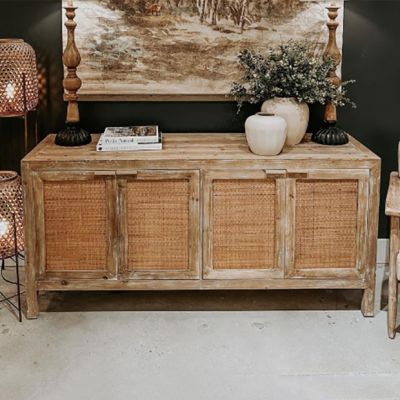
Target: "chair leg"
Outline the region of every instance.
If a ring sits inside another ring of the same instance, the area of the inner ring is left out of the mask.
[[[398,301],[398,285],[396,269],[397,269],[397,258],[399,251],[399,217],[391,217],[390,240],[390,253],[389,276],[389,284],[388,307],[388,334],[391,339],[395,338],[396,332],[397,303]]]

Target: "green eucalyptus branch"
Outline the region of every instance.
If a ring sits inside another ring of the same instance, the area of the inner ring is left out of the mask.
[[[238,112],[244,102],[257,103],[276,97],[294,97],[300,102],[311,104],[318,103],[324,105],[331,102],[337,106],[351,105],[355,108],[355,104],[347,95],[347,85],[356,82],[352,80],[344,82],[340,87],[333,85],[327,78],[328,72],[336,66],[334,60],[323,60],[315,57],[310,43],[302,41],[291,41],[271,49],[266,56],[247,49],[240,52],[238,56],[238,62],[243,73],[240,82],[233,82],[230,93],[238,103]]]

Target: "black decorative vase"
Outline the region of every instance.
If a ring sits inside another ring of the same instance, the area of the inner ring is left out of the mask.
[[[312,141],[320,144],[327,145],[342,145],[348,143],[349,139],[347,133],[341,128],[337,125],[336,121],[324,121],[324,125],[317,132],[312,135]]]
[[[61,146],[66,146],[71,147],[85,145],[91,143],[91,136],[88,132],[83,129],[76,123],[67,122],[64,129],[57,133],[55,140],[55,144]]]

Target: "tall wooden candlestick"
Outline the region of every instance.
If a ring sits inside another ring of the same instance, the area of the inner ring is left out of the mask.
[[[56,135],[55,143],[62,146],[78,146],[91,143],[91,135],[79,126],[80,118],[78,104],[78,91],[81,87],[82,83],[76,72],[77,68],[81,62],[81,58],[75,42],[75,29],[77,25],[74,20],[77,7],[73,6],[72,0],[68,0],[66,8],[65,6],[67,20],[65,24],[67,31],[67,44],[63,56],[63,62],[67,70],[67,74],[63,81],[63,85],[65,90],[64,100],[68,101],[66,123],[66,127]]]
[[[339,24],[336,20],[338,13],[339,7],[333,4],[327,6],[329,20],[328,20],[327,25],[329,32],[329,37],[327,46],[323,54],[324,61],[333,60],[334,64],[328,74],[327,79],[335,86],[340,87],[342,82],[336,72],[338,67],[341,62],[342,58],[340,51],[337,45],[336,34]],[[337,126],[337,112],[336,107],[332,102],[328,102],[325,107],[324,116],[324,126],[312,136],[312,140],[318,143],[332,145],[344,144],[348,142],[348,135],[343,129]]]
[[[338,87],[341,85],[341,80],[338,76],[336,72],[337,68],[340,63],[342,59],[341,54],[337,45],[336,36],[336,32],[339,24],[336,20],[338,15],[338,11],[339,7],[331,5],[327,7],[329,19],[327,25],[329,32],[329,37],[327,46],[323,54],[323,58],[325,61],[332,60],[334,61],[334,65],[328,74],[328,80],[334,85]],[[330,121],[332,122],[337,120],[336,106],[332,103],[328,103],[325,108],[324,119],[326,121]]]

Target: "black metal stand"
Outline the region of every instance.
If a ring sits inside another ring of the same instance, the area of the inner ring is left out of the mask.
[[[2,259],[0,274],[3,280],[6,282],[17,286],[17,293],[14,295],[8,297],[0,291],[0,303],[7,303],[11,307],[15,309],[18,313],[18,318],[19,322],[22,322],[21,292],[21,286],[24,286],[20,283],[19,262],[19,258],[23,256],[21,256],[18,251],[18,244],[17,233],[16,218],[14,213],[13,217],[14,239],[14,243],[16,276],[16,281],[11,281],[4,277],[3,273],[5,269],[5,258]],[[17,305],[12,302],[11,300],[17,297]],[[8,259],[13,259],[13,257],[8,257]]]
[[[85,145],[91,143],[91,135],[86,131],[80,127],[77,123],[67,122],[64,129],[57,133],[55,140],[55,144],[61,146],[67,146],[69,147]]]
[[[317,132],[312,135],[312,141],[320,144],[329,145],[340,145],[348,143],[349,140],[348,135],[341,127],[337,126],[336,121],[324,121],[324,125]]]

